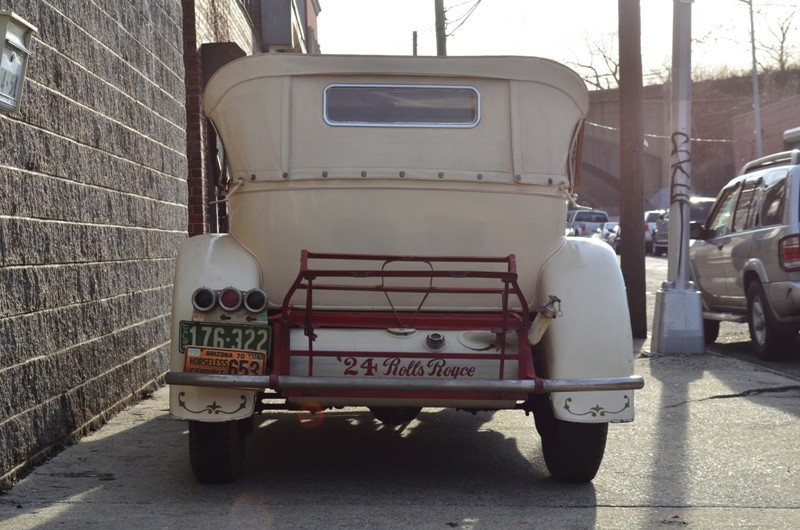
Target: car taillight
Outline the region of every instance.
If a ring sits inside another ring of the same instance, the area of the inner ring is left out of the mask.
[[[219,297],[219,306],[228,311],[236,311],[241,307],[243,299],[242,293],[239,290],[232,287],[227,287],[220,292]]]
[[[800,235],[793,235],[781,239],[778,244],[780,266],[785,271],[796,271],[800,270]]]
[[[204,312],[210,311],[215,305],[217,298],[216,292],[206,287],[196,289],[192,296],[192,306],[199,311]]]
[[[251,289],[244,295],[244,305],[247,310],[251,312],[256,313],[263,311],[267,305],[267,296],[265,292],[259,289]]]

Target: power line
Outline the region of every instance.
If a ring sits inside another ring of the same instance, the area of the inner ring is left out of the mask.
[[[459,24],[450,32],[445,34],[447,37],[452,36],[471,16],[483,0],[474,0],[473,4],[464,14],[457,18],[452,21],[446,22],[446,26],[453,22]],[[446,11],[448,11],[454,7],[457,7],[465,4],[469,2],[464,2],[462,3],[447,9]]]

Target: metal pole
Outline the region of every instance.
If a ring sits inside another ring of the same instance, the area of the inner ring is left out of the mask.
[[[672,146],[671,159],[668,280],[656,294],[656,301],[651,349],[656,352],[669,354],[690,353],[703,353],[705,349],[702,320],[702,306],[699,292],[689,280],[689,201],[691,194],[691,0],[673,0],[673,50],[671,106]]]
[[[418,36],[417,31],[413,31],[413,56],[417,56],[418,54]]]
[[[668,259],[668,281],[674,282],[675,289],[686,290],[688,278],[688,225],[690,217],[688,200],[691,196],[691,4],[684,0],[674,0],[674,11],[671,108],[672,145],[671,160],[669,248]]]
[[[761,118],[760,101],[760,93],[757,67],[756,54],[754,31],[754,21],[752,0],[745,0],[749,7],[750,27],[751,50],[752,60],[752,74],[753,96],[755,146],[756,151],[755,158],[762,158],[763,152]]]

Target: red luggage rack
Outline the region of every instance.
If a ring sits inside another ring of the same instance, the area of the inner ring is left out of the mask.
[[[375,398],[454,399],[525,399],[534,386],[541,392],[541,379],[535,375],[528,337],[532,317],[517,281],[515,256],[487,257],[410,256],[316,253],[302,250],[298,276],[284,298],[281,315],[273,320],[275,328],[272,371],[270,375],[270,387],[278,389],[286,396],[310,396]],[[495,379],[463,380],[429,377],[404,378],[388,377],[319,376],[314,373],[314,358],[348,355],[429,359],[447,358],[448,354],[423,350],[419,352],[345,352],[315,351],[316,330],[323,328],[383,329],[412,327],[416,330],[439,331],[489,331],[501,338],[509,332],[517,333],[517,352],[507,352],[506,340],[497,340],[498,346],[485,353],[471,354],[468,358],[498,361],[499,371]],[[384,293],[390,310],[373,311],[314,309],[314,293],[318,291],[360,291]],[[423,311],[423,307],[431,294],[464,295],[497,295],[501,301],[499,311]],[[418,293],[422,298],[415,310],[396,311],[391,299],[391,293]],[[378,263],[378,267],[350,269],[313,268],[309,263],[315,260]],[[306,350],[291,349],[290,329],[302,328],[309,342]],[[308,358],[308,374],[290,374],[291,359],[298,356]],[[508,359],[518,360],[517,380],[503,379],[505,364]],[[420,278],[425,285],[386,285],[388,278]],[[395,263],[419,263],[421,268],[412,270],[387,270],[387,266]],[[323,282],[336,279],[376,279],[375,283],[352,284]],[[305,303],[303,308],[294,308],[290,302],[299,290],[305,290]],[[452,285],[437,287],[433,281],[445,277]],[[510,309],[509,299],[513,296],[519,301],[519,309]],[[496,279],[498,287],[474,286],[480,280],[485,285]],[[485,269],[505,263],[504,271]],[[454,267],[436,271],[435,265]],[[464,264],[471,264],[467,271]]]

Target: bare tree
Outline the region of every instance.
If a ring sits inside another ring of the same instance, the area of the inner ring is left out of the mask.
[[[792,32],[793,20],[797,11],[792,11],[790,15],[779,20],[776,26],[771,26],[767,29],[773,38],[770,42],[766,42],[759,40],[758,44],[762,55],[766,55],[770,62],[766,63],[759,62],[760,69],[767,71],[772,69],[773,65],[777,65],[777,69],[780,74],[785,74],[791,64],[791,58],[795,56],[795,47],[789,36]]]
[[[616,33],[607,34],[601,41],[587,41],[588,60],[577,59],[567,64],[577,71],[589,86],[599,89],[607,89],[616,88],[619,83],[619,57],[617,51],[617,38]]]

